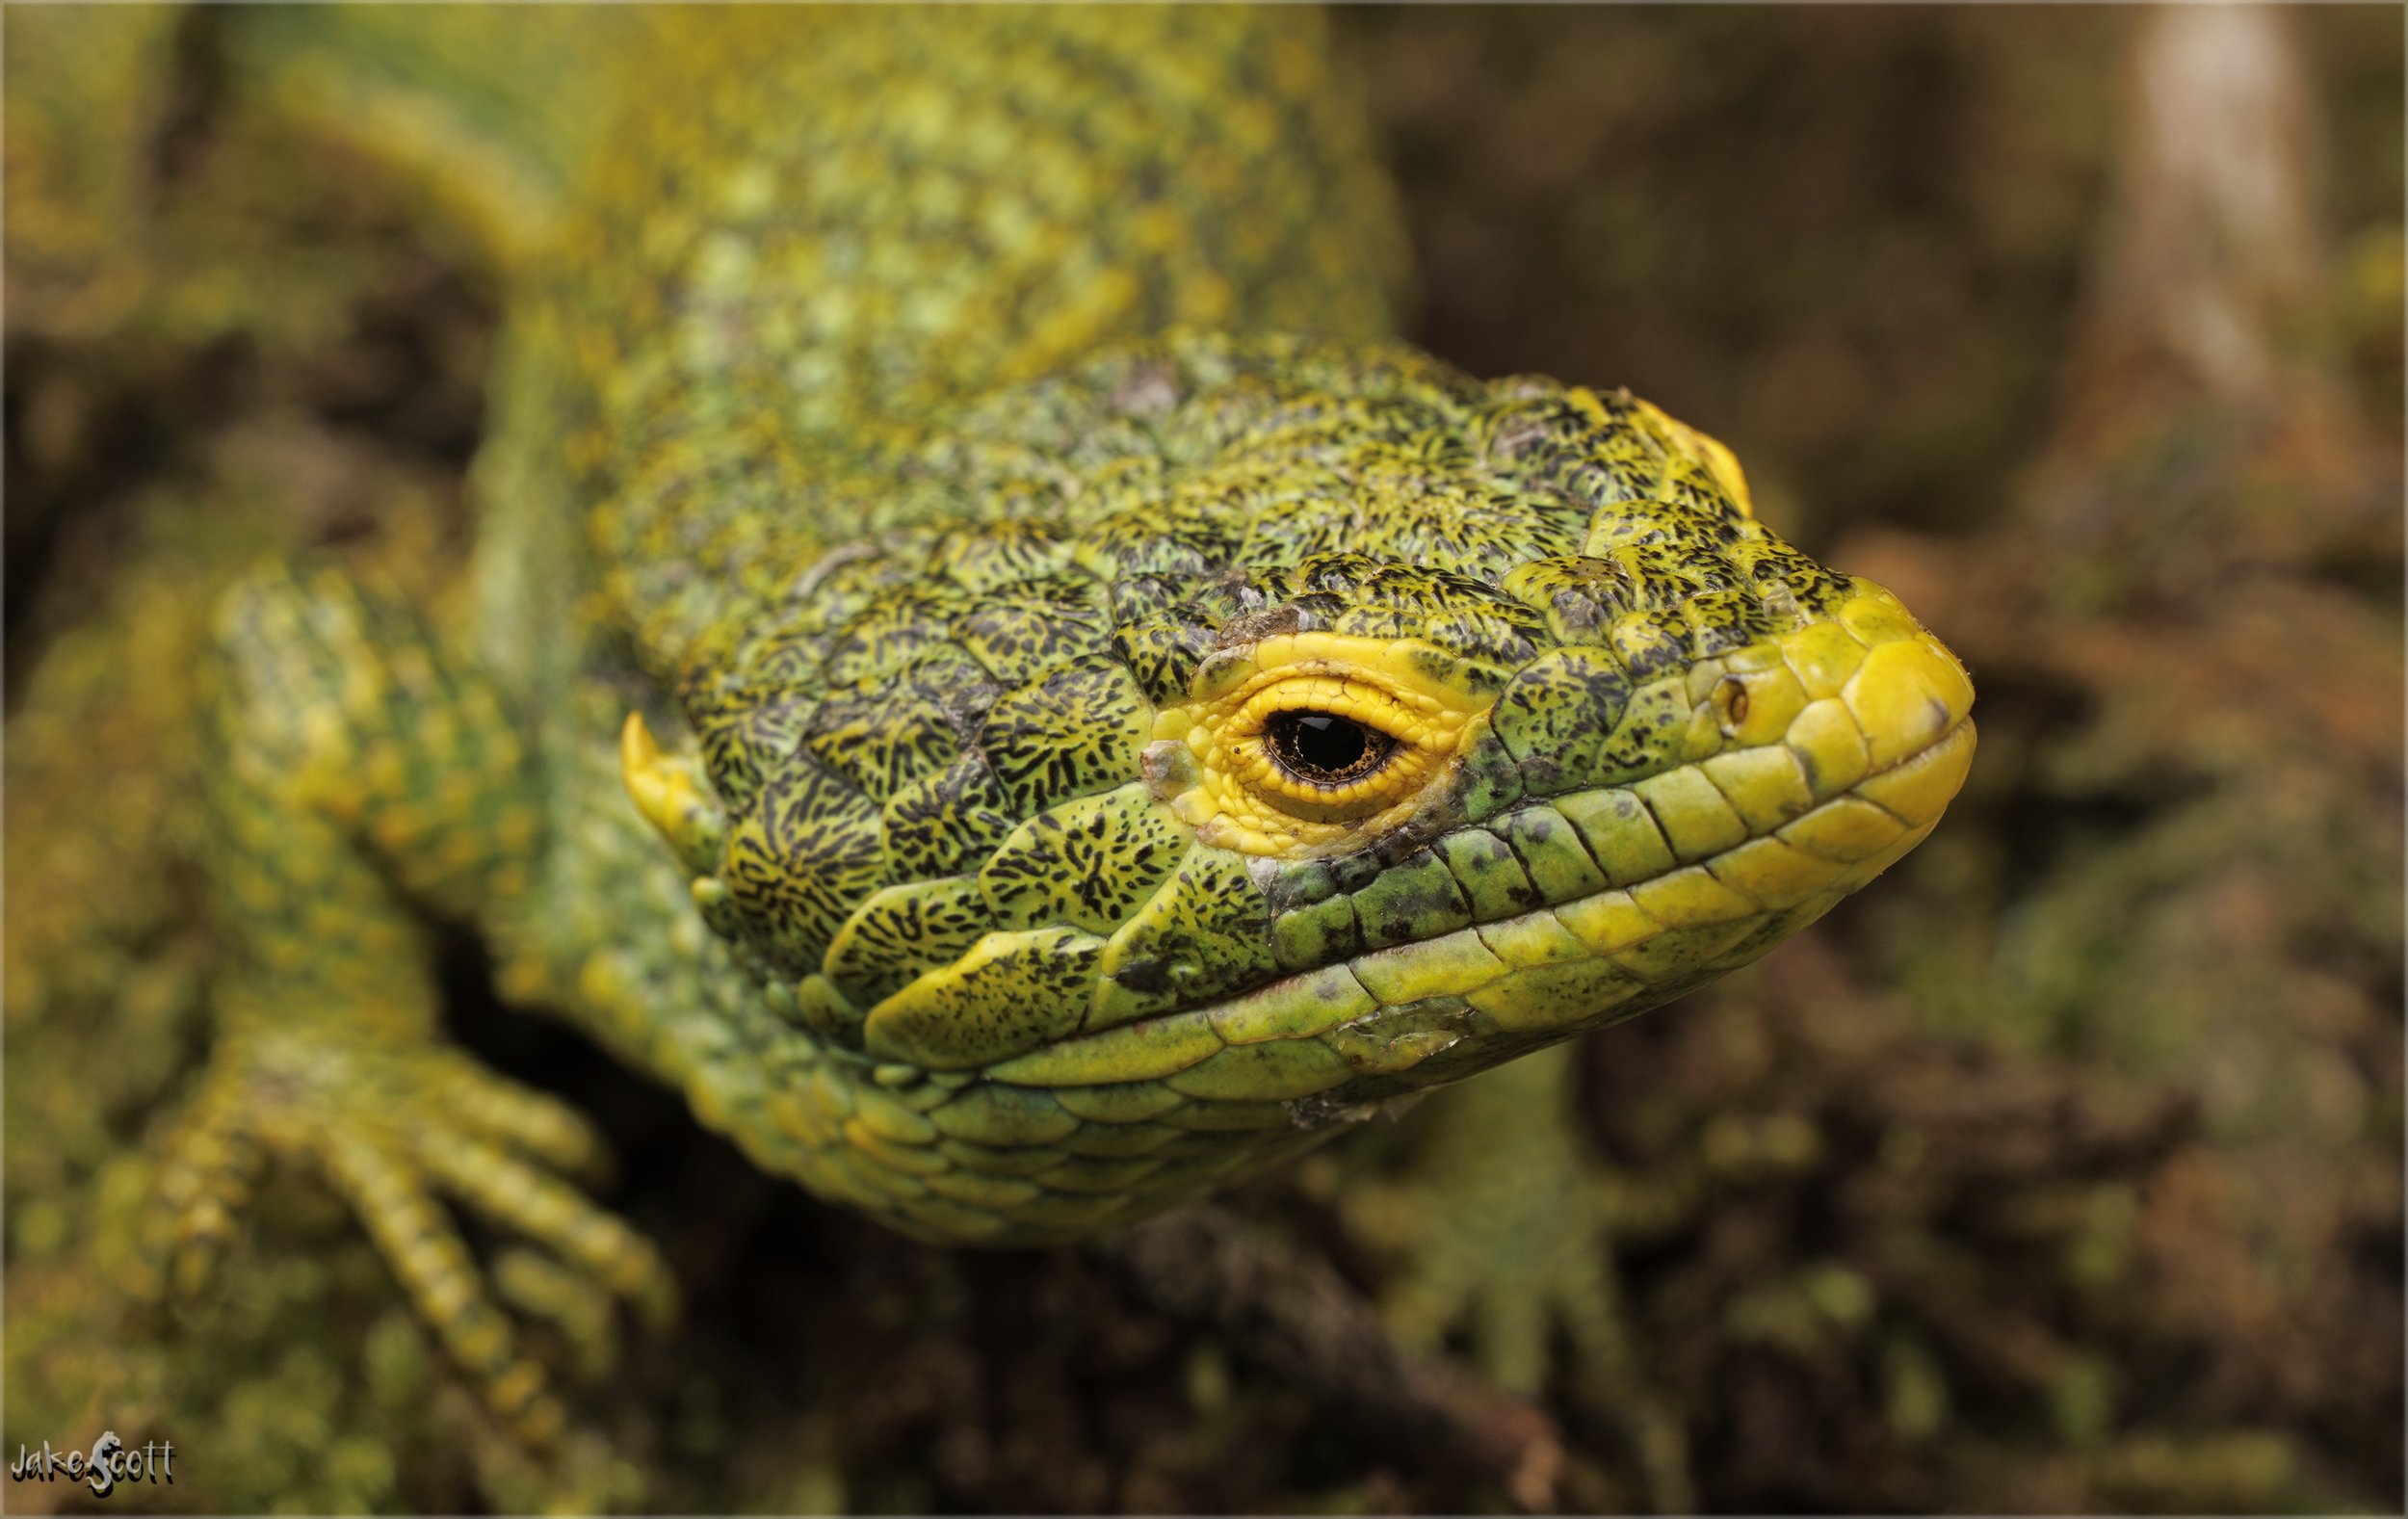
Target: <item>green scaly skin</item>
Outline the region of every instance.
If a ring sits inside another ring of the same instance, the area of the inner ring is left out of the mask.
[[[313,1161],[351,1201],[448,1348],[528,1440],[552,1439],[563,1414],[485,1291],[438,1192],[509,1224],[657,1317],[674,1291],[651,1247],[569,1185],[599,1146],[576,1114],[483,1071],[440,1038],[424,925],[464,920],[494,945],[506,995],[584,1026],[769,1168],[931,1241],[1029,1244],[1092,1234],[1270,1167],[1402,1098],[1655,1006],[1764,953],[1920,842],[1961,782],[1974,742],[1962,668],[1881,588],[1825,570],[1754,520],[1728,452],[1640,402],[1525,377],[1482,383],[1388,339],[1399,247],[1388,196],[1316,15],[1280,11],[982,8],[939,17],[914,11],[432,13],[261,12],[222,25],[234,81],[389,157],[483,235],[515,294],[477,482],[484,511],[467,626],[439,626],[408,597],[325,563],[268,567],[228,592],[214,623],[209,727],[219,916],[235,950],[212,1067],[163,1165],[156,1255],[190,1290],[271,1154]],[[1266,782],[1246,701],[1318,680],[1391,703],[1412,771],[1374,813]],[[544,77],[586,81],[573,112],[524,87]]]

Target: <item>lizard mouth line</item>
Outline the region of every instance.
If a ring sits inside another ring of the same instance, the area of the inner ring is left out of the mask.
[[[986,1079],[1045,1088],[1155,1080],[1191,1101],[1316,1101],[1296,1113],[1298,1121],[1453,1079],[1492,1064],[1496,1040],[1545,1043],[1650,1008],[1761,955],[1898,860],[1930,832],[1968,772],[1976,737],[1970,717],[1958,716],[1927,743],[1794,815],[1710,851],[1673,853],[1671,867],[1619,880],[1607,869],[1605,888],[1289,976],[1225,1002],[1069,1037],[986,1068]],[[1663,833],[1644,807],[1633,804],[1583,832],[1601,867],[1612,851],[1597,847],[1601,828],[1625,825]],[[1631,794],[1610,788],[1557,799],[1557,805]]]

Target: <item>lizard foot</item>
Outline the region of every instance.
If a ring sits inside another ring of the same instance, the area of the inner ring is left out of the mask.
[[[452,1048],[280,1030],[227,1043],[164,1149],[144,1235],[144,1295],[191,1297],[205,1289],[261,1174],[273,1158],[314,1164],[360,1218],[423,1319],[518,1440],[544,1449],[560,1439],[567,1418],[544,1367],[517,1349],[516,1337],[437,1193],[447,1194],[542,1247],[506,1251],[496,1276],[504,1296],[523,1311],[543,1317],[563,1333],[581,1371],[599,1372],[615,1349],[609,1298],[625,1299],[647,1324],[664,1327],[676,1315],[675,1280],[652,1244],[561,1177],[594,1172],[603,1150],[586,1122],[564,1105],[501,1078]]]
[[[1399,1263],[1382,1305],[1394,1331],[1408,1341],[1433,1345],[1460,1326],[1481,1370],[1507,1391],[1534,1397],[1559,1369],[1570,1375],[1576,1392],[1617,1423],[1654,1509],[1679,1513],[1694,1507],[1683,1429],[1647,1386],[1627,1331],[1612,1244],[1617,1189],[1606,1166],[1582,1143],[1574,1105],[1573,1045],[1524,1058],[1465,1085],[1431,1107],[1432,1131],[1416,1182],[1362,1191],[1345,1206],[1348,1232]],[[1559,1332],[1571,1355],[1559,1364],[1553,1348]]]

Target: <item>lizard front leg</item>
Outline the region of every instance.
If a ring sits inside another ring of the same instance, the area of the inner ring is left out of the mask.
[[[1577,1045],[1568,1043],[1529,1056],[1443,1094],[1432,1104],[1431,1136],[1417,1183],[1366,1189],[1353,1199],[1348,1221],[1357,1236],[1387,1245],[1401,1267],[1383,1303],[1392,1325],[1408,1341],[1432,1344],[1462,1323],[1481,1369],[1508,1391],[1535,1395],[1557,1370],[1553,1341],[1559,1329],[1569,1351],[1568,1371],[1585,1397],[1616,1420],[1652,1511],[1688,1512],[1695,1504],[1684,1431],[1638,1364],[1616,1259],[1617,1180],[1586,1140],[1579,1112]]]
[[[214,621],[207,711],[215,916],[227,942],[229,968],[214,991],[222,1032],[207,1073],[163,1153],[146,1251],[148,1285],[191,1293],[204,1285],[257,1175],[273,1158],[313,1165],[356,1212],[424,1319],[521,1440],[548,1444],[565,1421],[543,1368],[523,1355],[438,1193],[520,1232],[658,1322],[673,1314],[673,1280],[650,1244],[559,1176],[591,1169],[601,1148],[584,1121],[562,1104],[493,1075],[441,1035],[428,926],[432,916],[503,925],[528,892],[541,839],[537,776],[492,686],[443,648],[403,600],[370,593],[337,569],[259,571],[228,591]]]

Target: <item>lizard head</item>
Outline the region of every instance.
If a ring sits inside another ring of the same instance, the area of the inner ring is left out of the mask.
[[[656,751],[630,758],[630,786],[700,871],[706,916],[755,968],[775,1007],[835,1057],[948,1084],[949,1139],[1000,1152],[1090,1131],[1145,1137],[1159,1197],[1182,1195],[1395,1095],[1453,1079],[1663,1001],[1760,955],[1900,857],[1933,827],[1970,765],[1972,689],[1959,663],[1882,588],[1824,569],[1753,518],[1741,471],[1724,448],[1641,402],[1525,379],[1479,384],[1408,351],[1320,348],[1283,340],[1169,339],[983,403],[896,466],[877,534],[848,549],[803,553],[776,595],[696,642],[681,691],[701,763],[691,783]]]

